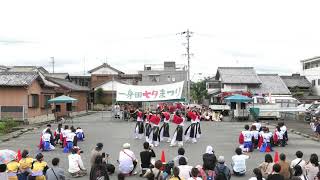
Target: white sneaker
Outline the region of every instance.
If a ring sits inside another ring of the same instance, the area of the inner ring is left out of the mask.
[[[177,145],[171,144],[168,146],[173,147]]]

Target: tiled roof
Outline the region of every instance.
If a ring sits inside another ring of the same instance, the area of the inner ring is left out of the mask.
[[[217,75],[216,76],[217,78],[221,77],[221,82],[225,84],[260,84],[261,82],[258,77],[253,67],[218,67]]]
[[[93,69],[88,71],[90,73],[91,73],[98,70],[102,68],[106,68],[107,67],[115,71],[120,74],[125,74],[123,72],[113,67],[106,63],[103,63],[103,64]]]
[[[49,77],[46,78],[46,79],[65,88],[69,89],[73,91],[89,91],[90,89],[86,87],[82,86],[80,86],[67,80],[55,78]]]
[[[67,79],[69,75],[68,73],[48,73],[43,75],[47,76],[45,77],[49,77],[61,79]]]
[[[259,74],[258,76],[262,83],[262,84],[257,87],[253,88],[250,88],[250,92],[254,94],[267,94],[272,93],[270,94],[285,95],[290,95],[291,93],[284,82],[282,80],[279,75],[275,74]]]
[[[0,72],[0,86],[28,86],[39,76],[37,73],[33,72]]]
[[[282,79],[287,86],[287,87],[291,88],[295,87],[310,88],[312,85],[307,79],[305,76],[295,75],[291,75],[293,76],[281,76]]]

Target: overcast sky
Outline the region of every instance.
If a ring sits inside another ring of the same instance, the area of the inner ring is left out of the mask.
[[[191,39],[191,51],[194,55],[191,60],[191,76],[196,73],[202,73],[207,76],[215,73],[218,66],[253,66],[260,72],[287,74],[300,71],[300,60],[319,55],[320,29],[319,16],[320,1],[278,1],[247,1],[243,0],[227,1],[211,1],[164,0],[158,1],[144,0],[84,1],[43,1],[19,1],[9,0],[0,2],[0,65],[34,65],[43,66],[51,72],[50,57],[54,56],[56,61],[56,72],[68,72],[72,74],[80,74],[97,66],[106,61],[112,66],[127,73],[133,73],[143,69],[143,64],[161,64],[165,61],[175,61],[180,64],[186,64],[185,48],[182,44],[187,41],[177,33],[190,29],[194,33]]]

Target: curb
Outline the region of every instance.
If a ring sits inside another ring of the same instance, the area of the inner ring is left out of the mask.
[[[25,133],[29,132],[30,131],[39,129],[42,126],[49,123],[54,123],[57,121],[53,120],[47,120],[49,121],[45,121],[27,125],[31,127],[23,127],[23,128],[16,131],[12,132],[8,134],[7,133],[8,137],[1,139],[0,138],[0,143],[10,141],[10,139],[14,139],[19,137]],[[89,115],[94,114],[94,112],[86,112],[88,113],[72,116],[72,118],[81,117]]]
[[[289,130],[287,131],[292,133],[303,137],[317,142],[320,142],[320,140],[316,137],[303,133],[300,132],[295,130],[296,129],[287,129]],[[276,124],[269,124],[268,122],[263,124],[270,125],[275,127],[278,125]]]

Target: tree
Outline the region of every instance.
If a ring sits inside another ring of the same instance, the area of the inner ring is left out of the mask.
[[[204,97],[205,99],[208,96],[206,86],[206,80],[203,80],[192,84],[191,89],[191,95],[192,99],[196,101],[198,103],[202,103]]]
[[[95,92],[95,96],[96,100],[95,102],[98,104],[105,104],[104,99],[103,101],[104,93],[104,92],[102,88],[98,88]]]

